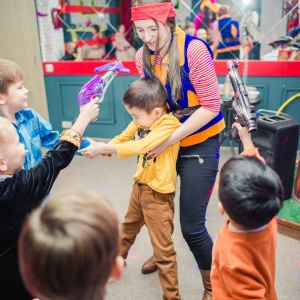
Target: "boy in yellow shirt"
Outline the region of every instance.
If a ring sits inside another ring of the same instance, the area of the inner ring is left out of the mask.
[[[178,119],[171,114],[166,114],[166,106],[167,92],[158,79],[142,78],[134,82],[125,93],[123,100],[126,109],[133,119],[126,129],[107,144],[89,139],[91,145],[80,151],[86,157],[93,158],[99,155],[118,154],[120,159],[138,155],[138,164],[136,173],[133,178],[135,181],[129,202],[129,206],[124,221],[121,225],[121,236],[120,255],[126,259],[128,253],[143,225],[146,224],[154,251],[155,261],[157,265],[159,277],[163,291],[163,299],[170,299],[174,300],[181,299],[179,293],[176,254],[172,240],[174,211],[174,202],[176,182],[176,164],[179,148],[179,142],[169,147],[157,157],[151,157],[148,152],[167,140],[180,125]],[[141,139],[132,140],[137,133]]]

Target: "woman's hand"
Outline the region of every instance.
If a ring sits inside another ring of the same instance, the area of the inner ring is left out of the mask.
[[[147,154],[151,156],[152,157],[156,157],[163,152],[166,148],[170,146],[169,141],[168,139],[167,141],[166,141],[160,145],[153,149],[148,152]]]

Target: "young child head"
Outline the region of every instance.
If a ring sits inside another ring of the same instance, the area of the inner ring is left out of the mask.
[[[21,81],[23,80],[23,73],[21,69],[17,64],[12,61],[4,59],[0,59],[0,94],[7,94],[8,90],[11,85]]]
[[[14,127],[10,121],[6,118],[0,117],[0,174],[5,175],[11,175],[15,174],[18,170],[23,168],[25,153],[24,145],[19,141],[19,137]]]
[[[50,199],[45,206],[34,211],[28,218],[22,229],[19,240],[19,261],[21,274],[26,287],[33,295],[42,299],[65,299],[100,300],[104,299],[106,285],[110,277],[114,279],[120,279],[124,262],[118,255],[119,245],[119,223],[116,214],[109,203],[96,193],[82,189],[73,189],[64,191]]]
[[[193,22],[189,21],[188,20],[185,24],[183,29],[185,33],[192,35],[194,35],[195,31],[195,24]]]
[[[268,223],[280,211],[284,197],[282,184],[280,178],[272,169],[255,157],[244,156],[230,158],[223,166],[220,172],[219,189],[219,195],[221,210],[225,211],[231,220],[237,224],[246,228],[253,229],[258,228]]]
[[[133,117],[133,121],[140,126],[145,128],[150,128],[155,121],[166,111],[166,102],[168,95],[166,89],[158,79],[147,77],[136,80],[136,81],[132,83],[124,95],[123,100],[125,107],[129,114]]]
[[[208,36],[207,35],[207,31],[205,29],[201,28],[200,28],[196,31],[196,35],[199,39],[200,38],[204,40],[207,40]]]
[[[23,85],[23,73],[20,67],[15,63],[9,60],[0,59],[0,112],[2,116],[9,113],[15,113],[27,107],[28,106],[27,101],[27,95],[28,91]]]

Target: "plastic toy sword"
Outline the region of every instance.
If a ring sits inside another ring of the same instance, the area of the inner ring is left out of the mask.
[[[77,98],[77,102],[79,106],[83,105],[87,103],[95,97],[99,97],[99,103],[104,100],[104,95],[109,85],[117,74],[121,71],[126,74],[130,73],[130,70],[124,67],[122,61],[116,62],[111,62],[97,68],[93,71],[98,72],[107,71],[103,76],[97,75],[95,76],[83,86],[80,90]]]

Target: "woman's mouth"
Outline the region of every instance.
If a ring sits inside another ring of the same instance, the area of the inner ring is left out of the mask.
[[[147,46],[153,48],[155,46],[155,42],[148,42],[145,44],[149,45]]]

